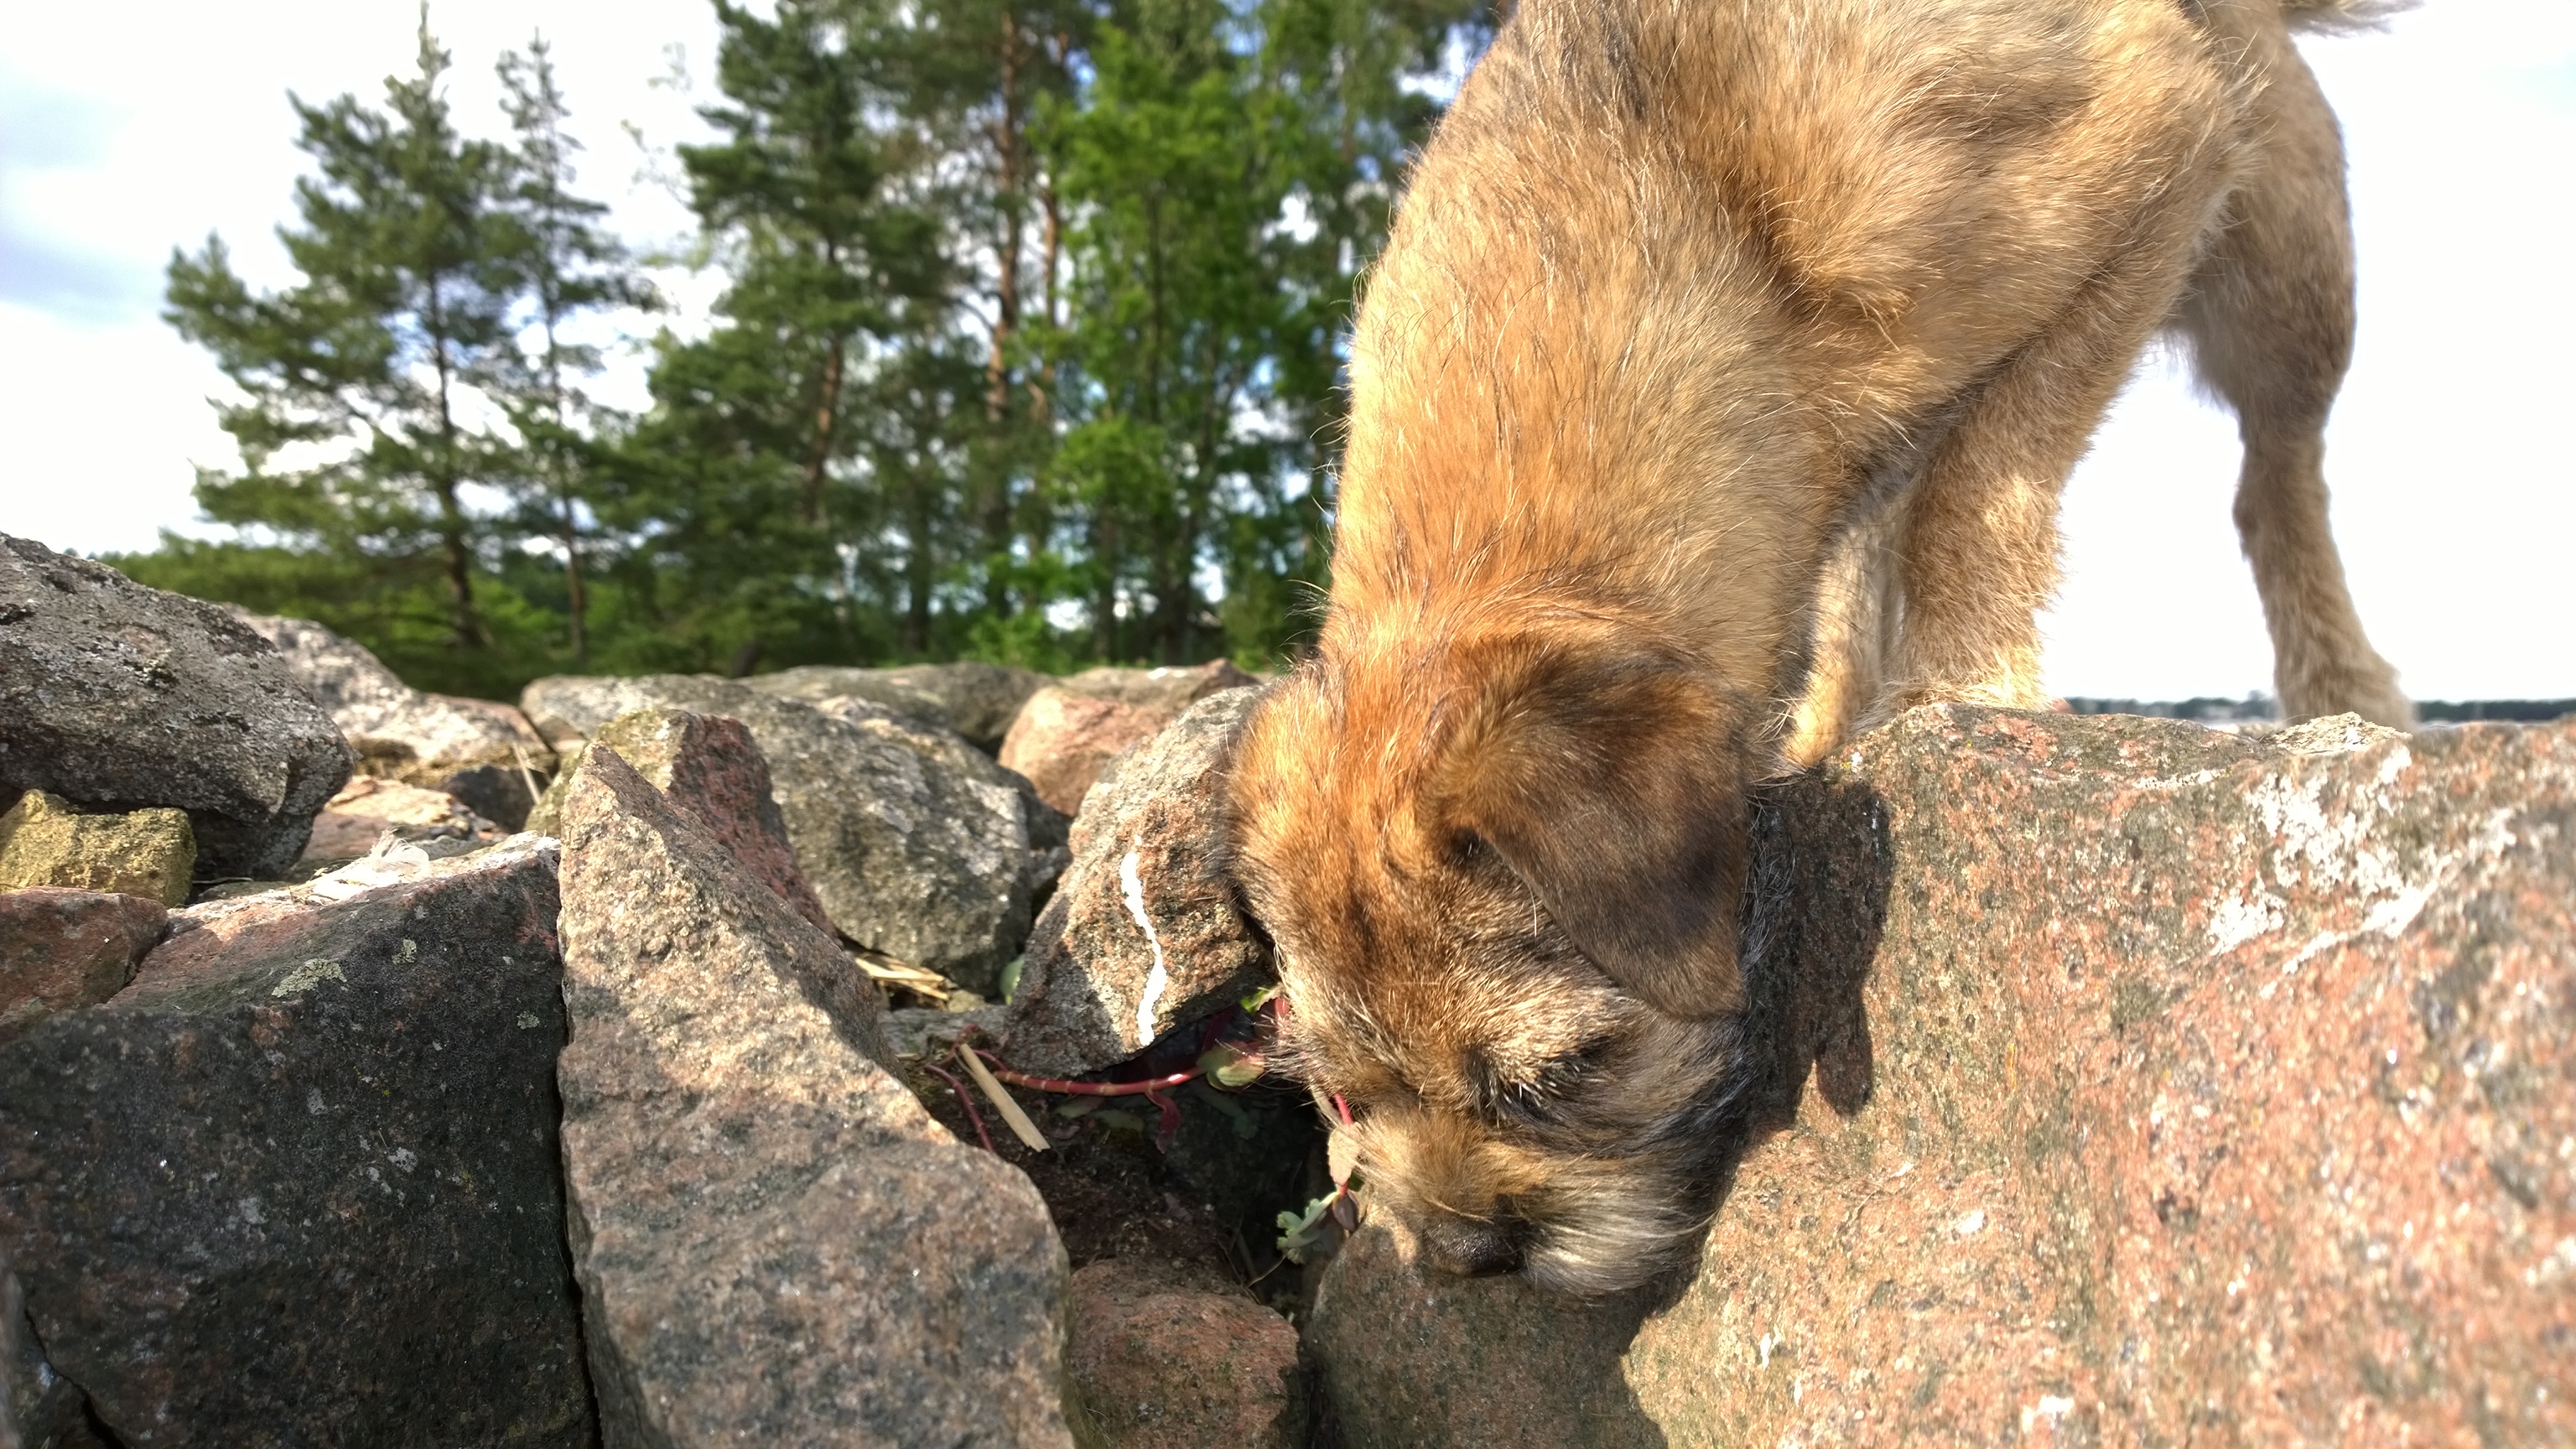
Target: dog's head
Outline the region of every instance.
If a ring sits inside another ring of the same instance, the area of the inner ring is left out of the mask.
[[[1276,687],[1247,724],[1230,779],[1235,874],[1280,951],[1286,1057],[1320,1095],[1347,1103],[1371,1202],[1402,1214],[1439,1265],[1462,1274],[1520,1271],[1542,1286],[1591,1294],[1634,1285],[1689,1257],[1707,1220],[1737,1106],[1743,988],[1736,941],[1747,851],[1748,714],[1678,652],[1639,644],[1595,620],[1447,640],[1435,650],[1332,650]]]

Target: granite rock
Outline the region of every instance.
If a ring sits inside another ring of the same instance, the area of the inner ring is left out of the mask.
[[[841,934],[875,952],[935,972],[987,997],[1028,934],[1033,886],[1029,814],[1019,793],[981,756],[973,773],[909,741],[905,730],[873,728],[827,715],[811,706],[710,677],[663,675],[627,679],[551,678],[532,683],[522,701],[529,714],[590,733],[630,710],[656,706],[740,719],[760,748],[799,868]]]
[[[1224,1008],[1268,978],[1268,947],[1236,907],[1236,894],[1218,859],[1224,810],[1222,778],[1232,738],[1259,691],[1238,688],[1193,705],[1161,733],[1119,760],[1073,823],[1071,864],[1032,934],[1006,1035],[1008,1056],[1020,1070],[1067,1076],[1096,1071],[1136,1054],[1162,1035]]]
[[[104,1001],[127,986],[144,954],[162,938],[168,913],[161,901],[134,895],[42,887],[0,892],[0,1044],[17,1037],[50,1015]]]
[[[46,790],[86,809],[111,812],[170,806],[189,813],[201,879],[273,876],[297,859],[313,816],[349,776],[354,759],[337,729],[271,645],[214,605],[135,584],[111,568],[0,534],[0,800],[25,790]]]
[[[118,814],[85,813],[45,791],[29,791],[0,818],[0,890],[55,887],[143,896],[173,907],[186,903],[197,849],[188,817],[177,809],[153,808]]]
[[[1038,691],[1019,714],[998,756],[1002,764],[1029,779],[1042,800],[1067,815],[1078,815],[1090,789],[1119,754],[1160,731],[1173,717],[1172,712],[1073,693],[1057,686]]]
[[[47,1363],[26,1319],[23,1294],[4,1257],[0,1255],[0,1449],[116,1449],[96,1435],[85,1395]]]
[[[396,840],[415,842],[443,841],[492,842],[508,834],[494,821],[484,819],[448,792],[406,785],[392,779],[363,775],[351,779],[316,818],[305,852],[306,860],[346,860],[369,854],[389,832]]]
[[[1060,686],[1075,694],[1160,711],[1174,717],[1192,705],[1223,691],[1259,685],[1261,680],[1223,659],[1199,665],[1150,667],[1098,666],[1060,680]]]
[[[827,934],[833,931],[833,923],[798,868],[772,788],[767,764],[745,725],[732,717],[700,715],[669,708],[652,708],[624,714],[604,727],[590,743],[609,747],[750,876]],[[551,811],[539,819],[548,832],[559,822]],[[569,791],[548,794],[557,810]]]
[[[1014,667],[964,661],[955,663],[910,665],[887,669],[805,666],[747,678],[744,684],[785,697],[818,703],[836,697],[860,697],[905,717],[956,733],[988,756],[997,751],[1023,704],[1039,689],[1052,682],[1047,675]]]
[[[572,1037],[561,1058],[565,1178],[606,1448],[754,1443],[1066,1445],[1059,1342],[1066,1259],[1035,1190],[1018,1171],[949,1137],[889,1070],[880,998],[831,937],[793,912],[604,744],[592,747],[563,802],[564,930]]]
[[[541,777],[553,768],[552,751],[516,707],[498,702],[424,693],[408,686],[365,647],[311,620],[254,614],[232,606],[231,615],[272,644],[294,674],[339,727],[355,752],[359,773],[442,790],[456,775],[481,769],[494,772],[493,790],[508,793],[507,778],[525,771]],[[471,788],[483,785],[483,776],[474,776]],[[487,803],[502,803],[487,791]],[[505,804],[496,821],[510,813]]]
[[[1000,746],[1001,763],[1033,780],[1040,796],[1067,815],[1077,814],[1090,787],[1122,751],[1149,738],[1192,705],[1219,692],[1258,684],[1256,679],[1222,660],[1199,666],[1143,669],[1103,665],[1031,694]]]
[[[1091,1430],[1106,1449],[1306,1449],[1305,1388],[1296,1333],[1287,1320],[1232,1285],[1183,1281],[1162,1265],[1112,1258],[1087,1265],[1072,1275],[1068,1360],[1073,1391]]]
[[[1426,1277],[1398,1226],[1372,1217],[1325,1273],[1307,1344],[1352,1446],[2299,1442],[2537,1444],[2575,1442],[2576,1098],[2576,725],[2474,725],[2407,736],[2339,717],[2254,737],[2169,722],[1935,707],[1906,714],[1782,793],[1775,841],[1795,887],[1781,960],[1747,963],[1756,1007],[1776,1048],[1767,1140],[1744,1158],[1692,1279],[1591,1304],[1537,1294],[1517,1280]]]
[[[584,1444],[594,1432],[561,1205],[553,1062],[564,1040],[553,843],[523,837],[335,902],[289,892],[198,908],[107,1005],[55,1015],[0,1050],[0,1248],[24,1289],[28,1318],[53,1371],[79,1387],[118,1444]]]

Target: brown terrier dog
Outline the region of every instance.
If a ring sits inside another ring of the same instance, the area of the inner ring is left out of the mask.
[[[2202,378],[2239,413],[2246,454],[2235,514],[2268,614],[2284,711],[2409,722],[2409,707],[2356,621],[2328,530],[2320,432],[2349,354],[2351,270],[2338,131],[2288,29],[2369,20],[2365,0],[1523,0],[1425,152],[1360,314],[1331,606],[1317,655],[1269,695],[1239,741],[1230,808],[1237,876],[1279,949],[1291,1052],[1318,1091],[1347,1101],[1371,1200],[1404,1216],[1440,1265],[1592,1293],[1638,1283],[1693,1254],[1741,1123],[1748,786],[1819,758],[1862,722],[1919,701],[2040,705],[2034,613],[2053,587],[2057,493],[2145,341],[2168,325],[2190,341]]]

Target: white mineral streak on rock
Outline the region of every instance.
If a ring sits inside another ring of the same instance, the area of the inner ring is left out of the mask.
[[[1153,1024],[1155,1007],[1169,985],[1169,975],[1158,937],[1145,909],[1139,870],[1139,851],[1131,850],[1122,857],[1119,868],[1124,904],[1151,946],[1153,960],[1137,1009],[1138,1048],[1150,1045],[1156,1035]]]

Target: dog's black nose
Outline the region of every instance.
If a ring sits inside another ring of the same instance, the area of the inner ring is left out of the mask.
[[[1462,1276],[1490,1276],[1519,1271],[1524,1261],[1516,1221],[1483,1222],[1458,1220],[1447,1223],[1427,1235],[1436,1263],[1446,1272]]]

